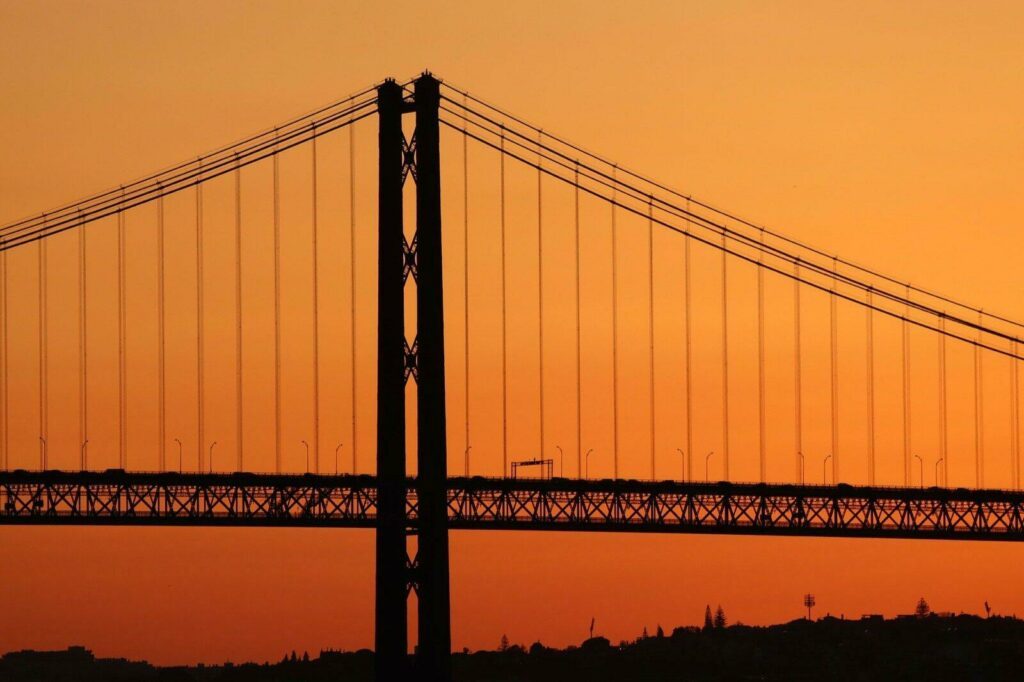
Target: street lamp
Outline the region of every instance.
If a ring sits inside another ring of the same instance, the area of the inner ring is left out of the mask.
[[[922,488],[924,487],[923,482],[923,459],[919,455],[915,454],[914,457],[918,459],[920,467],[920,484]]]
[[[935,464],[935,476],[936,486],[940,485],[939,484],[939,463],[943,462],[944,458],[939,458]]]
[[[830,459],[832,459],[833,456],[830,452],[825,458],[823,462],[823,485],[827,485],[827,464]]]
[[[218,441],[213,441],[210,446],[209,451],[209,470],[211,474],[213,471],[213,452],[216,445]]]
[[[305,448],[306,458],[306,472],[308,475],[309,471],[309,444],[304,440],[301,441]]]
[[[40,453],[41,461],[41,470],[45,470],[47,465],[47,448],[46,439],[40,435],[39,439],[41,443],[41,449]]]
[[[88,438],[81,444],[80,453],[81,468],[84,472],[87,468],[86,461],[86,447],[88,443]]]
[[[177,438],[172,439],[178,444],[179,450],[179,473],[183,473],[183,455],[182,457],[183,448],[181,440]]]
[[[705,461],[706,467],[706,482],[709,482],[709,460],[713,455],[715,451],[709,451],[706,456]]]
[[[339,471],[339,450],[342,448],[343,444],[339,443],[336,448],[335,453],[335,475],[338,475]]]
[[[589,480],[589,457],[593,450],[589,448],[585,455],[585,478]]]
[[[472,447],[471,445],[467,445],[464,452],[464,472],[466,477],[470,476],[469,475],[469,453]]]
[[[559,451],[560,455],[560,476],[564,476],[564,453],[561,447],[556,444],[555,447]]]
[[[677,450],[681,456],[681,476],[680,481],[686,481],[685,470],[685,452],[681,448],[677,448]]]

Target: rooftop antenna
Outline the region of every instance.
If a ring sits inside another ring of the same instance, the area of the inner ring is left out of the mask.
[[[806,608],[808,613],[807,618],[809,622],[811,619],[811,612],[812,608],[816,605],[815,596],[812,594],[808,593],[804,595],[803,603]]]

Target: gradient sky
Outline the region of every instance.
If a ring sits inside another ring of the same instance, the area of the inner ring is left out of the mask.
[[[539,2],[375,6],[371,3],[15,2],[0,2],[0,137],[0,223],[98,191],[267,127],[390,75],[405,79],[425,69],[627,166],[832,252],[1017,319],[1024,317],[1019,264],[1024,166],[1024,11],[1017,3],[720,3],[647,3]],[[937,610],[1024,612],[1019,546],[987,543],[455,532],[452,542],[453,646],[494,647],[503,633],[518,642],[577,643],[595,616],[598,630],[615,641],[655,627],[700,623],[705,604],[722,604],[731,619],[766,624],[800,616],[802,593],[815,592],[821,613],[908,613],[921,595]],[[0,582],[6,613],[0,624],[0,650],[86,644],[99,653],[170,662],[277,659],[289,650],[369,646],[372,641],[372,533],[362,531],[56,528],[0,528]],[[308,224],[308,160],[283,157],[285,221]],[[224,366],[211,368],[210,421],[224,423],[223,457],[230,460],[233,411],[228,354]],[[12,313],[29,327],[35,299],[34,253],[13,262]],[[324,249],[342,256],[348,196],[323,193]],[[230,254],[215,225],[230,220],[230,184],[210,191],[211,271]],[[986,433],[992,485],[1008,485],[1005,418],[997,415]],[[308,400],[307,347],[286,350],[286,396]],[[345,137],[323,143],[324,183],[346,184]],[[266,217],[266,167],[243,175],[253,221]],[[28,382],[34,373],[33,336],[15,333],[13,357],[25,353],[11,380]],[[51,435],[53,461],[76,462],[77,415],[71,428]],[[28,426],[12,437],[12,464],[34,465],[36,433]],[[293,233],[284,275],[298,281],[307,265],[302,228]],[[300,468],[304,415],[290,416],[285,426],[289,462]],[[473,375],[493,380],[493,339],[481,332]],[[492,394],[481,388],[477,442],[493,442]],[[1003,365],[993,361],[987,405],[1006,415]],[[50,411],[55,430],[78,396],[55,385]],[[246,401],[255,441],[266,440],[266,400]],[[327,305],[341,305],[346,273],[325,267]],[[187,199],[168,201],[169,229],[189,231]],[[309,317],[304,290],[285,284],[295,325]],[[347,376],[341,386],[324,379],[325,400],[347,415]],[[677,470],[668,441],[678,437],[678,424],[664,416],[664,477]],[[209,330],[211,345],[231,347],[231,319],[216,317]],[[373,128],[359,129],[360,166],[372,175]],[[791,477],[792,457],[773,440],[773,478]],[[346,427],[337,419],[321,437],[324,467]],[[247,268],[266,258],[265,229],[246,243]],[[60,244],[51,252],[56,287],[74,262]],[[246,366],[253,385],[266,385],[266,364],[254,348]],[[957,458],[950,482],[972,483],[973,454]],[[596,434],[595,473],[609,473],[606,433]],[[97,356],[97,400],[105,397],[109,344]],[[211,307],[231,302],[230,276],[220,286],[214,273]],[[141,274],[128,307],[150,300],[153,282]],[[348,317],[324,316],[324,339],[345,333]],[[525,359],[513,395],[530,395],[532,366]],[[531,415],[512,440],[522,452],[535,437]],[[11,416],[29,425],[36,419],[33,393]],[[169,296],[184,319],[190,291],[182,282]],[[548,455],[568,422],[556,403]],[[450,409],[458,433],[466,399],[454,389]],[[114,339],[99,309],[92,344]],[[517,358],[530,354],[530,328],[512,339]],[[446,232],[461,240],[461,214],[448,207]],[[91,263],[103,264],[109,232],[92,243]],[[171,385],[171,404],[187,404],[191,383]],[[360,215],[372,218],[373,186],[359,192]],[[550,223],[565,217],[565,197],[554,190]],[[481,154],[470,158],[484,183],[494,163]],[[344,352],[329,352],[325,373],[344,371]],[[51,372],[75,371],[75,357],[54,356]],[[253,339],[266,331],[265,313],[246,319]],[[953,448],[967,444],[972,425],[956,423]],[[98,290],[111,289],[110,268],[93,268]],[[816,412],[806,419],[811,441],[825,432]],[[371,421],[365,421],[361,459],[370,463]],[[172,352],[169,362],[191,367],[190,349]],[[112,427],[98,418],[91,430],[100,444]],[[130,248],[141,261],[152,253],[141,236]],[[662,333],[669,344],[679,320],[666,314]],[[449,314],[458,314],[461,290],[449,288]],[[746,458],[739,479],[756,476],[756,459]],[[594,428],[608,420],[601,407],[585,417]],[[532,209],[524,200],[509,219],[526,221]],[[138,406],[134,419],[151,429],[153,414]],[[887,482],[899,482],[900,463],[887,462]],[[252,277],[248,295],[259,299],[266,282]],[[494,186],[470,214],[486,215]],[[740,425],[737,449],[757,438]],[[847,480],[858,480],[860,461],[851,456]],[[711,404],[718,400],[711,367],[706,378]],[[786,398],[769,407],[789,421]],[[191,429],[181,409],[171,429]],[[55,321],[54,338],[76,333]],[[372,343],[372,329],[363,323],[362,347]],[[133,225],[149,225],[152,216],[128,216]],[[779,392],[791,390],[788,376],[779,372]],[[460,350],[458,319],[449,355]],[[959,354],[951,371],[963,373],[966,355]],[[450,382],[458,387],[462,369],[451,366]],[[646,383],[624,387],[643,399]],[[788,329],[788,311],[770,324]],[[750,401],[740,401],[737,414],[749,416]],[[667,306],[674,294],[660,278]],[[141,358],[132,376],[148,375]],[[567,379],[556,371],[552,392]],[[631,465],[644,472],[646,453]]]

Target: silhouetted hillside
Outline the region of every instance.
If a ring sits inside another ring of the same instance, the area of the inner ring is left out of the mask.
[[[768,627],[733,626],[676,628],[670,635],[659,634],[615,645],[600,636],[564,650],[550,649],[538,643],[528,647],[511,645],[502,650],[455,654],[454,659],[455,680],[487,682],[536,681],[540,682],[650,680],[1009,680],[1024,677],[1024,622],[1015,618],[929,615],[922,617],[907,616],[885,621],[879,615],[850,621],[828,617],[816,621],[800,620]],[[0,680],[40,682],[110,680],[250,681],[254,682],[342,680],[360,681],[372,679],[372,653],[365,650],[351,653],[325,652],[309,660],[293,655],[276,664],[250,664],[180,668],[155,668],[147,663],[95,658],[80,646],[63,652],[14,652],[0,658]]]

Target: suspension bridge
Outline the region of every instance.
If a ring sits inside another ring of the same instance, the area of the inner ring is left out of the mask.
[[[1020,323],[805,244],[618,165],[444,81],[426,74],[404,83],[388,80],[270,129],[118,187],[0,227],[0,524],[375,527],[377,678],[450,679],[448,529],[710,533],[1024,541],[1019,438]],[[408,661],[408,598],[414,594],[419,614],[415,663]]]

